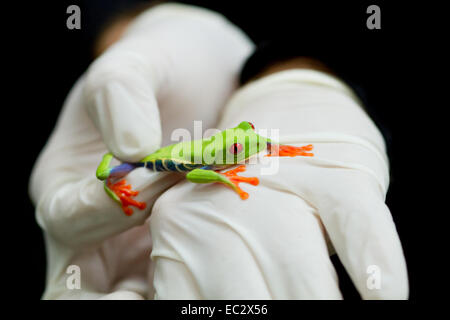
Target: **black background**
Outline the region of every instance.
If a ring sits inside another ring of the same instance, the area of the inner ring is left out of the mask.
[[[412,30],[407,22],[409,15],[404,5],[396,5],[382,1],[340,1],[235,1],[217,0],[213,1],[182,1],[199,5],[219,11],[240,27],[257,43],[282,36],[328,52],[332,56],[341,58],[351,76],[365,91],[371,115],[387,139],[391,170],[391,182],[387,197],[387,203],[392,213],[406,255],[410,284],[410,299],[416,299],[416,255],[418,251],[415,241],[413,222],[419,209],[411,203],[411,167],[409,159],[411,135],[406,127],[416,112],[410,102],[411,91],[406,84],[411,70],[411,55],[415,53],[408,48]],[[50,135],[64,100],[72,85],[92,61],[92,42],[101,25],[115,12],[125,9],[131,4],[144,2],[135,0],[101,0],[71,1],[58,1],[27,4],[10,12],[13,22],[9,22],[7,28],[12,40],[3,49],[13,57],[5,63],[14,69],[11,81],[14,88],[11,92],[14,97],[4,109],[4,119],[19,119],[19,124],[8,130],[4,145],[7,150],[14,150],[14,167],[8,162],[15,175],[5,187],[15,207],[13,223],[20,226],[20,233],[13,231],[8,237],[8,247],[13,249],[8,256],[8,268],[14,288],[22,292],[26,287],[27,297],[34,300],[41,298],[45,282],[45,248],[41,232],[35,221],[33,205],[28,196],[28,180],[34,162]],[[359,297],[339,261],[333,257],[340,279],[345,298],[355,299]],[[67,7],[75,3],[81,7],[81,30],[70,30],[66,29]],[[381,30],[370,30],[366,28],[367,8],[372,3],[381,7]],[[13,58],[19,58],[21,63],[15,63]],[[416,37],[419,31],[413,30]]]

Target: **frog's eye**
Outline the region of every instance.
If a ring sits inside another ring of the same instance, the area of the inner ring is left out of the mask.
[[[248,122],[252,128],[254,131],[255,129],[254,125],[250,122]]]
[[[229,150],[231,154],[235,154],[235,155],[239,153],[243,150],[243,148],[242,144],[238,143],[234,143],[233,146],[232,144]]]

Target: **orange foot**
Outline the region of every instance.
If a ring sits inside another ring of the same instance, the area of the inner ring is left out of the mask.
[[[131,185],[126,185],[126,180],[122,180],[113,184],[108,182],[108,187],[118,196],[122,204],[122,208],[124,212],[127,216],[131,216],[133,214],[133,210],[128,206],[133,206],[138,208],[142,210],[146,208],[146,202],[138,202],[132,198],[139,194],[139,191],[135,191],[131,189]]]
[[[239,183],[243,182],[248,183],[255,186],[259,184],[259,179],[256,177],[246,177],[238,176],[237,173],[246,171],[246,167],[245,165],[241,165],[236,168],[223,173],[218,172],[227,178],[234,186],[234,190],[238,193],[240,197],[244,200],[248,199],[249,195],[245,192],[239,187]]]
[[[288,156],[292,157],[299,156],[314,156],[313,152],[312,154],[306,151],[310,151],[313,149],[313,145],[309,143],[309,145],[298,147],[286,145],[271,145],[269,151],[269,152],[266,156],[270,157],[271,156],[277,156],[281,157]]]

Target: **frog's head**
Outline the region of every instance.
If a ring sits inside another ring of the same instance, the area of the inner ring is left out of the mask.
[[[225,130],[213,136],[214,144],[214,159],[215,164],[231,164],[243,162],[253,156],[266,149],[270,140],[257,134],[252,123],[243,120],[237,127]]]

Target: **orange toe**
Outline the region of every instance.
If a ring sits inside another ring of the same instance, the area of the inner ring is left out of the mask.
[[[249,194],[241,189],[239,185],[239,183],[243,182],[246,183],[256,186],[259,184],[259,179],[256,177],[245,177],[237,175],[237,173],[246,171],[246,167],[245,165],[241,165],[236,168],[230,170],[221,174],[228,178],[229,181],[234,185],[234,189],[243,200],[245,200],[249,198]]]
[[[108,187],[118,196],[122,204],[122,208],[124,212],[127,216],[131,216],[133,214],[133,210],[130,206],[136,207],[142,210],[146,208],[146,203],[137,201],[133,198],[139,194],[139,191],[131,190],[131,185],[127,185],[126,180],[122,180],[118,182],[113,184],[108,182]]]

